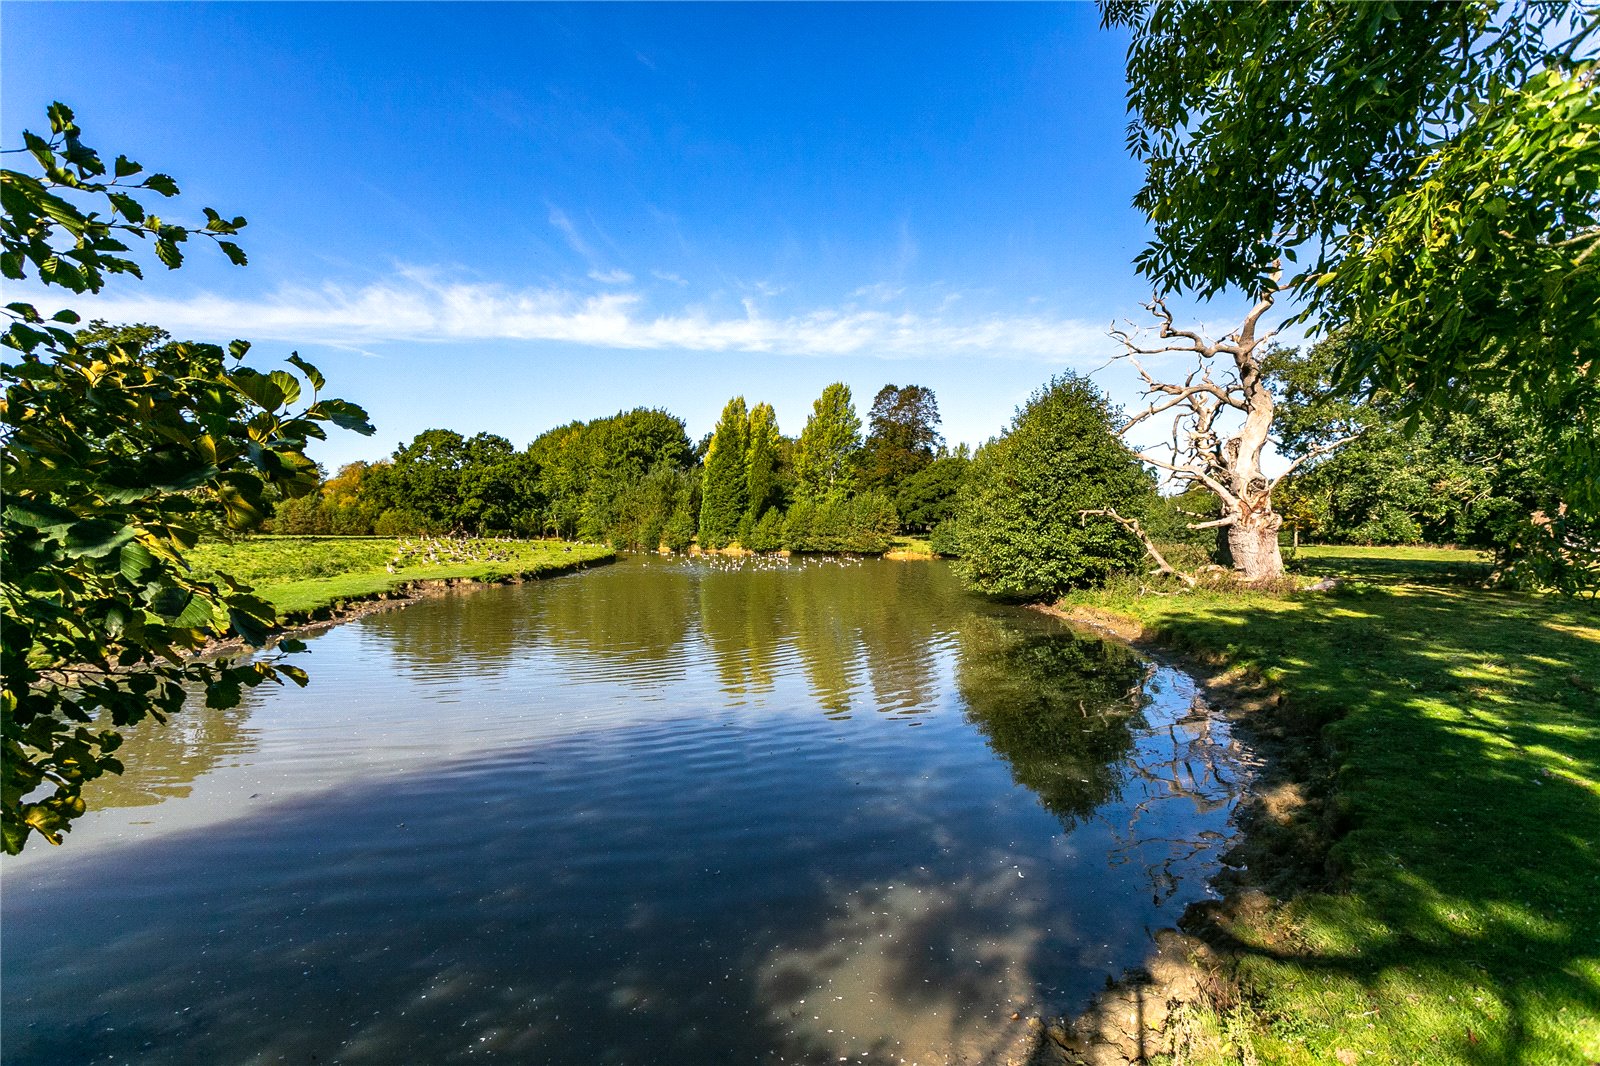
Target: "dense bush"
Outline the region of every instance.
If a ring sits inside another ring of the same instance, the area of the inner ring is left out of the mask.
[[[932,551],[943,556],[954,557],[960,555],[960,546],[957,525],[953,518],[941,522],[930,531],[929,542]]]
[[[901,481],[895,496],[896,507],[906,528],[915,531],[930,530],[952,516],[960,487],[971,461],[962,453],[938,458]]]
[[[888,498],[878,493],[864,493],[854,497],[832,496],[817,502],[802,500],[790,509],[784,532],[783,546],[793,552],[842,552],[881,553],[888,550],[898,529],[898,515]]]
[[[1106,397],[1087,380],[1068,372],[1039,389],[1017,413],[1008,432],[981,449],[973,461],[958,499],[954,533],[960,558],[956,570],[969,585],[985,592],[1037,599],[1103,580],[1111,572],[1140,564],[1143,547],[1112,520],[1080,514],[1086,509],[1113,508],[1126,517],[1144,517],[1156,502],[1155,487],[1139,462],[1113,432],[1114,411]]]
[[[776,507],[767,509],[758,522],[754,524],[743,541],[744,546],[752,551],[767,552],[779,550],[784,547],[784,521],[782,513]]]

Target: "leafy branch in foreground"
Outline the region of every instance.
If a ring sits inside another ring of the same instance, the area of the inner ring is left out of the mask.
[[[0,365],[3,496],[0,500],[0,658],[5,683],[0,708],[0,847],[16,854],[36,831],[55,844],[85,808],[82,786],[107,772],[119,773],[120,730],[151,716],[159,721],[180,709],[191,686],[202,686],[210,706],[236,705],[243,689],[267,681],[305,683],[306,674],[281,659],[302,646],[285,640],[274,654],[241,664],[193,659],[208,642],[232,636],[261,647],[278,627],[274,608],[228,577],[195,579],[182,557],[207,531],[252,529],[266,514],[268,487],[290,497],[317,486],[316,466],[304,453],[309,440],[325,438],[325,424],[371,433],[364,410],[345,401],[319,397],[325,382],[317,368],[293,354],[288,361],[299,373],[258,371],[242,364],[249,344],[176,343],[154,326],[113,327],[97,322],[75,332],[76,312],[60,310],[47,319],[28,303],[7,306],[11,323],[0,341],[13,355]],[[176,195],[173,180],[156,174],[136,186],[90,180],[106,172],[95,152],[82,145],[70,111],[58,103],[49,110],[54,140],[23,135],[42,177],[2,170],[4,274],[20,280],[32,265],[43,284],[97,292],[107,274],[140,273],[115,234],[137,228],[155,237],[157,258],[176,268],[188,229],[161,222],[143,210],[132,190]],[[244,225],[206,209],[208,234],[231,234]],[[85,196],[108,201],[119,224],[79,205]],[[140,173],[138,164],[119,156],[114,168],[118,179]],[[219,240],[234,263],[244,257]]]
[[[1396,4],[1317,0],[1295,3],[1202,3],[1197,0],[1101,0],[1105,21],[1132,33],[1127,58],[1130,150],[1147,168],[1134,204],[1148,215],[1156,236],[1135,262],[1163,293],[1186,290],[1206,298],[1234,286],[1254,295],[1284,263],[1293,304],[1325,334],[1350,325],[1365,343],[1346,348],[1336,384],[1344,392],[1379,387],[1402,402],[1408,415],[1446,414],[1506,393],[1547,426],[1543,463],[1575,509],[1599,510],[1600,334],[1600,108],[1595,104],[1600,4],[1496,0]]]
[[[52,133],[48,139],[24,130],[24,147],[43,171],[39,177],[7,169],[0,172],[4,212],[0,273],[12,280],[25,280],[30,263],[44,283],[60,285],[76,293],[101,291],[108,273],[144,277],[140,264],[122,254],[131,251],[121,237],[153,241],[157,258],[171,270],[183,263],[182,245],[194,234],[211,238],[235,265],[246,265],[246,255],[236,243],[222,238],[234,236],[247,224],[243,217],[225,219],[213,209],[204,207],[205,223],[197,227],[174,224],[149,211],[136,194],[144,191],[172,199],[180,190],[171,176],[157,172],[134,182],[144,167],[120,154],[107,174],[107,167],[95,150],[84,145],[72,111],[58,101],[47,109]],[[105,200],[109,213],[85,211],[67,197],[77,194]],[[62,246],[58,230],[71,236],[71,247]]]

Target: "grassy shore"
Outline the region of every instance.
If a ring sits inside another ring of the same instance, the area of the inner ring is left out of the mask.
[[[1260,714],[1262,727],[1316,750],[1300,762],[1302,782],[1283,784],[1263,818],[1302,823],[1283,837],[1301,841],[1298,883],[1272,883],[1272,863],[1247,875],[1269,889],[1265,905],[1223,908],[1209,936],[1226,944],[1231,990],[1194,1019],[1200,1038],[1186,1061],[1292,1063],[1590,1063],[1600,1061],[1600,616],[1594,603],[1485,590],[1466,583],[1484,564],[1469,553],[1422,549],[1302,549],[1302,569],[1349,579],[1332,591],[1289,596],[1215,591],[1162,597],[1111,591],[1075,595],[1059,604],[1068,613],[1127,619],[1165,646],[1253,673],[1280,695]]]
[[[893,537],[889,550],[885,554],[885,558],[903,560],[930,560],[938,557],[933,550],[931,544],[926,538],[907,535]]]
[[[615,553],[603,546],[542,541],[448,540],[416,538],[345,537],[284,537],[252,537],[231,543],[215,542],[201,545],[187,556],[201,577],[221,571],[250,584],[289,621],[307,619],[343,603],[382,597],[412,582],[444,580],[498,581],[551,575],[613,558]]]

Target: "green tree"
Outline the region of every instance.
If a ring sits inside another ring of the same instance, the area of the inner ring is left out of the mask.
[[[194,661],[204,642],[231,634],[262,647],[277,629],[273,608],[233,579],[196,580],[183,554],[216,527],[248,531],[264,519],[272,490],[292,499],[318,488],[318,470],[304,450],[328,423],[370,434],[364,411],[352,404],[319,396],[325,380],[313,365],[292,354],[288,361],[300,374],[244,366],[248,346],[174,342],[154,327],[68,329],[79,317],[67,309],[46,317],[31,305],[14,301],[3,343],[15,355],[1,366],[4,510],[0,515],[0,745],[0,842],[8,853],[20,852],[35,831],[55,844],[85,808],[84,785],[123,768],[115,755],[125,729],[151,716],[159,721],[181,709],[192,684],[213,708],[237,705],[242,687],[307,678],[281,656],[302,646],[289,640],[251,663]],[[161,173],[133,182],[143,168],[121,155],[109,168],[82,140],[71,111],[57,102],[49,108],[50,138],[24,132],[24,143],[41,174],[0,170],[4,209],[0,261],[7,278],[24,279],[31,268],[44,285],[98,293],[111,275],[143,275],[125,240],[152,241],[157,258],[171,269],[182,264],[181,246],[192,236],[213,237],[233,263],[246,259],[229,237],[246,225],[207,208],[200,229],[165,222],[147,210],[147,195],[177,196],[177,183]]]
[[[658,550],[664,542],[667,527],[673,516],[680,500],[688,496],[691,490],[691,474],[677,467],[665,463],[659,464],[644,476],[628,483],[618,495],[618,517],[610,537],[615,547],[654,552]]]
[[[1365,343],[1345,349],[1339,388],[1383,387],[1408,410],[1460,411],[1476,397],[1509,392],[1549,427],[1578,427],[1579,432],[1548,434],[1547,462],[1573,502],[1600,508],[1600,376],[1594,356],[1600,341],[1600,113],[1594,105],[1596,5],[1497,2],[1373,4],[1335,2],[1216,4],[1106,0],[1105,21],[1132,29],[1128,58],[1130,149],[1146,163],[1146,180],[1135,201],[1154,223],[1155,240],[1135,261],[1160,287],[1211,296],[1231,284],[1254,296],[1270,287],[1280,263],[1301,263],[1289,283],[1304,313],[1328,331],[1353,324]]]
[[[608,539],[621,512],[618,495],[659,465],[687,468],[691,451],[682,420],[658,409],[640,408],[584,423],[575,421],[540,434],[527,448],[530,468],[536,470],[536,505],[542,509],[541,528],[561,536],[579,535],[592,540]]]
[[[1133,567],[1144,553],[1139,543],[1109,518],[1083,515],[1084,510],[1110,508],[1129,518],[1142,517],[1155,500],[1154,486],[1137,459],[1114,434],[1113,420],[1121,416],[1089,381],[1068,371],[1038,390],[1016,414],[1007,433],[978,450],[961,491],[955,521],[960,558],[955,569],[968,585],[985,592],[1021,598],[1043,598],[1102,580],[1112,572]]]
[[[783,548],[784,520],[782,513],[774,506],[764,512],[761,518],[753,527],[745,547],[757,552],[771,552]]]
[[[963,455],[944,455],[900,481],[895,498],[896,507],[906,528],[918,531],[928,531],[953,515],[957,496],[971,461]]]
[[[860,479],[863,487],[895,494],[904,480],[933,462],[944,440],[937,430],[941,420],[933,390],[919,385],[900,387],[888,383],[877,393],[868,417],[869,431],[863,444],[860,462]]]
[[[1449,542],[1494,549],[1502,577],[1517,583],[1549,585],[1572,593],[1592,587],[1600,572],[1600,523],[1564,507],[1562,493],[1540,458],[1552,449],[1541,435],[1552,432],[1522,399],[1504,394],[1485,397],[1466,411],[1405,416],[1403,404],[1382,388],[1368,389],[1368,399],[1355,400],[1332,393],[1328,381],[1344,357],[1343,348],[1360,342],[1351,331],[1342,331],[1303,354],[1289,349],[1274,353],[1265,366],[1279,399],[1281,447],[1289,456],[1306,455],[1327,439],[1356,435],[1345,447],[1308,465],[1290,481],[1291,499],[1302,501],[1322,540],[1366,544]]]
[[[365,496],[364,485],[367,474],[375,465],[360,460],[342,465],[334,477],[325,481],[321,491],[322,506],[327,513],[331,532],[341,535],[371,535],[378,511]]]
[[[688,551],[694,540],[697,527],[696,516],[698,509],[694,487],[692,483],[680,486],[679,493],[672,512],[663,530],[662,544],[674,553]]]
[[[783,546],[793,552],[850,553],[880,554],[890,548],[899,527],[898,515],[891,501],[881,493],[867,492],[851,497],[836,495],[815,501],[802,500],[791,509],[784,527]]]
[[[801,499],[817,500],[848,494],[861,444],[861,422],[854,408],[850,390],[844,383],[833,383],[826,387],[815,404],[796,445],[795,460],[796,496]]]
[[[702,548],[714,549],[725,547],[735,540],[747,507],[748,480],[747,461],[750,422],[744,398],[740,396],[729,401],[714,429],[705,459],[699,527],[699,541]]]
[[[779,466],[782,439],[779,432],[774,409],[769,404],[759,403],[750,411],[746,463],[747,505],[744,525],[740,540],[747,547],[753,547],[748,541],[748,535],[767,511],[780,503],[781,493]]]

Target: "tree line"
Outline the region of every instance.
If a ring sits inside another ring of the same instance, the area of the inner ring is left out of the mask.
[[[924,386],[883,386],[863,423],[846,384],[825,387],[798,436],[783,435],[773,406],[732,397],[709,434],[692,443],[682,419],[660,409],[641,408],[552,428],[521,449],[496,434],[427,429],[382,461],[349,463],[307,495],[278,499],[264,528],[272,533],[321,535],[463,534],[574,538],[634,550],[722,550],[879,553],[900,533],[925,534],[940,554],[964,558],[960,567],[975,588],[1012,595],[1046,595],[1139,567],[1139,542],[1112,520],[1079,512],[1112,509],[1166,545],[1219,546],[1215,532],[1188,528],[1217,511],[1205,488],[1164,497],[1138,454],[1121,441],[1126,415],[1088,380],[1069,373],[1046,382],[1017,412],[1010,426],[972,454],[944,446],[935,394]],[[1361,401],[1340,396],[1329,381],[1355,338],[1345,331],[1307,350],[1271,347],[1260,357],[1264,382],[1275,398],[1275,432],[1285,457],[1316,456],[1275,485],[1276,508],[1294,539],[1361,544],[1456,544],[1495,551],[1501,573],[1526,583],[1560,585],[1569,579],[1557,553],[1540,550],[1573,521],[1540,464],[1539,421],[1510,398],[1495,399],[1473,412],[1417,416],[1380,388]],[[1329,441],[1347,439],[1342,449],[1317,455]]]
[[[505,437],[484,432],[468,437],[449,429],[426,429],[382,461],[347,463],[310,493],[278,500],[264,529],[285,534],[360,535],[462,534],[577,538],[637,550],[684,550],[696,543],[703,549],[882,552],[901,531],[927,532],[948,518],[969,462],[965,448],[946,448],[935,393],[925,386],[888,384],[878,391],[864,425],[847,384],[834,383],[822,390],[798,436],[783,435],[772,405],[731,398],[708,436],[692,443],[682,419],[661,409],[641,408],[549,429],[520,450]]]

